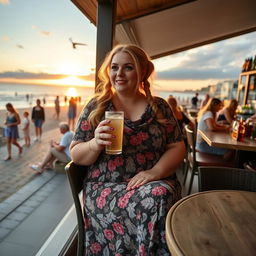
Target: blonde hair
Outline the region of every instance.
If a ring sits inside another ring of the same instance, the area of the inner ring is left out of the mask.
[[[211,111],[213,115],[213,116],[215,120],[216,114],[216,106],[222,103],[222,101],[216,98],[213,98],[209,99],[207,103],[198,113],[197,120],[199,121],[203,114],[204,114],[208,111]]]
[[[108,102],[112,99],[113,95],[113,91],[109,76],[110,66],[114,55],[119,52],[124,52],[130,55],[134,62],[136,73],[137,71],[137,85],[140,91],[145,94],[146,97],[153,110],[157,114],[157,119],[161,119],[162,115],[159,110],[151,94],[150,88],[150,84],[149,80],[154,71],[154,66],[149,57],[142,49],[135,45],[118,45],[109,52],[100,68],[98,73],[99,83],[96,87],[96,93],[94,97],[95,101],[95,109],[89,114],[88,120],[93,127],[96,127],[100,121],[108,104]]]

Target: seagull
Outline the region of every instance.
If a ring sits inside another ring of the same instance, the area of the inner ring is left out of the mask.
[[[24,48],[22,45],[18,44],[16,44],[17,47],[21,49],[25,49]]]
[[[77,44],[78,45],[82,45],[87,46],[87,44],[74,42],[73,43],[72,38],[69,38],[70,42],[72,43],[73,49],[76,49]]]

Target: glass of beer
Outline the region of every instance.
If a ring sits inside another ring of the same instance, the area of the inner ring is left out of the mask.
[[[111,139],[112,143],[111,145],[106,145],[106,146],[105,150],[107,154],[121,154],[122,152],[123,137],[124,117],[124,112],[122,111],[106,111],[105,114],[105,119],[112,121],[107,125],[114,128],[113,132],[112,130],[111,133],[112,134],[116,137]]]

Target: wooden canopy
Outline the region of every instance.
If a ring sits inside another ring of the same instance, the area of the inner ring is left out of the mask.
[[[142,47],[152,58],[156,58],[168,55],[206,44],[229,38],[256,30],[256,0],[158,0],[71,0],[92,23],[98,26],[103,13],[99,13],[98,6],[108,4],[112,5],[113,19],[113,44],[122,43],[133,43]]]

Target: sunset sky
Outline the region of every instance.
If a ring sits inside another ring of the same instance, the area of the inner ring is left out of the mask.
[[[24,83],[59,84],[87,86],[94,86],[94,76],[96,44],[96,28],[74,5],[70,0],[0,0],[0,15],[1,19],[0,34],[0,83]],[[256,52],[256,31],[249,34],[194,49],[177,54],[154,60],[157,73],[155,85],[158,89],[164,88],[170,90],[198,89],[222,80],[238,79],[242,64],[245,58],[254,56]],[[73,49],[69,38],[76,42],[88,44]]]

